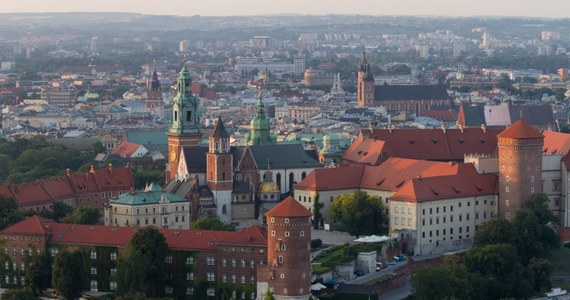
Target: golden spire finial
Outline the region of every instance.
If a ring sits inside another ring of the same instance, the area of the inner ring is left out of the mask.
[[[258,97],[261,98],[262,96],[262,91],[265,86],[266,82],[266,78],[265,74],[260,72],[258,76],[259,78],[260,83],[258,89],[259,87],[259,93]]]

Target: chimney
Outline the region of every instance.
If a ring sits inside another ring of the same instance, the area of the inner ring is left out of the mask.
[[[94,167],[91,163],[90,168],[89,172],[91,173],[94,173]]]
[[[70,169],[68,167],[66,170],[66,176],[70,177],[71,173]]]
[[[486,128],[485,124],[481,124],[481,128],[483,131],[483,133],[486,133]]]
[[[108,169],[111,174],[112,174],[112,163],[108,163]]]
[[[464,132],[464,128],[462,124],[459,124],[458,127],[461,133],[463,134]]]
[[[446,132],[446,128],[444,122],[443,124],[443,120],[442,122],[441,120],[440,127],[445,135]]]

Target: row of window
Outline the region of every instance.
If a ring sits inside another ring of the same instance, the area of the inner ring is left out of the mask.
[[[435,225],[440,224],[440,218],[439,216],[434,218],[432,217],[429,218],[429,225],[433,225],[435,218]],[[487,219],[488,215],[486,211],[484,211],[482,215],[483,219]],[[470,213],[466,213],[465,216],[465,220],[468,221],[470,220]],[[463,221],[463,214],[459,214],[458,217],[458,221],[461,222]],[[454,222],[454,215],[450,215],[449,217],[449,221],[450,223]],[[476,211],[475,216],[475,220],[479,220],[480,213]],[[442,223],[446,223],[447,219],[446,216],[442,216],[441,219]],[[426,220],[424,217],[422,220],[422,226],[426,226]],[[493,212],[489,212],[489,216],[491,219],[494,215],[494,213]],[[409,224],[411,223],[411,219],[409,217],[408,222],[408,226],[412,226]],[[395,221],[396,226],[398,223],[398,219],[396,216]],[[402,223],[403,221],[404,217],[403,219],[402,217]],[[402,225],[404,225],[403,222]]]
[[[285,234],[284,232],[285,237],[289,237],[290,236],[290,232],[289,231],[285,231]],[[304,231],[300,231],[300,233],[299,233],[301,237],[304,237],[305,236]],[[276,236],[276,232],[275,231],[271,231],[271,236]]]
[[[433,237],[435,232],[435,237],[440,236],[440,230],[431,230],[428,232],[429,236],[429,237]],[[465,232],[468,233],[470,232],[470,226],[465,226]],[[449,233],[450,235],[454,234],[454,228],[449,228]],[[447,230],[445,229],[444,229],[441,231],[443,236],[445,236],[447,234]],[[458,227],[458,233],[463,233],[463,227]],[[426,238],[426,231],[422,231],[422,238]]]
[[[13,276],[12,280],[11,282],[10,277],[9,275],[5,275],[5,284],[12,284],[16,285],[20,283],[21,285],[25,285],[25,277],[23,276],[17,277],[19,276]],[[20,281],[17,280],[19,279]]]
[[[234,284],[236,283],[237,277],[236,275],[231,275],[230,279],[232,280],[229,282]],[[224,283],[228,283],[228,276],[225,274],[223,274],[222,277],[222,282]],[[246,277],[245,275],[241,275],[240,282],[242,284],[246,284]],[[252,285],[256,284],[256,281],[254,276],[251,276],[249,282],[249,284],[253,284]]]
[[[447,206],[442,206],[442,212],[446,214],[447,208]],[[435,212],[436,214],[440,213],[440,207],[435,207]],[[454,207],[455,206],[451,205],[449,207],[449,212],[453,212]],[[432,207],[433,208],[429,208],[429,214],[433,214],[434,212],[434,208]],[[488,200],[486,199],[482,201],[484,205],[488,205]],[[471,201],[467,201],[466,203],[467,207],[471,207]],[[422,215],[426,215],[426,208],[422,209]],[[478,206],[479,204],[479,200],[475,200],[475,205]],[[462,206],[462,202],[458,202],[458,207],[461,208]],[[492,200],[491,199],[490,204],[492,206],[494,205],[494,201]],[[395,208],[395,212],[398,212],[398,208],[396,206]],[[410,213],[409,207],[408,209],[408,213]]]
[[[18,251],[18,247],[14,246],[12,248],[12,254],[13,256],[17,256],[18,254],[18,252],[20,256],[25,256],[27,253],[27,256],[32,256],[34,251],[33,252],[33,248],[28,248],[26,249],[22,247],[19,248],[19,252]],[[4,250],[4,254],[8,255],[10,253],[9,250],[8,246],[5,246]],[[40,254],[40,250],[38,247],[35,252],[39,255]]]
[[[232,259],[231,262],[231,267],[235,268],[237,266],[237,262],[236,259]],[[240,264],[241,268],[246,268],[246,263],[245,259],[241,259],[241,263]],[[250,268],[255,268],[255,264],[254,260],[250,260],[249,264],[250,266]],[[225,258],[223,258],[222,262],[222,266],[225,267],[227,267],[227,259]]]
[[[18,271],[18,264],[16,262],[12,262],[12,270],[14,271]],[[5,262],[5,270],[10,270],[10,263],[7,259]],[[21,261],[19,270],[21,271],[25,271],[25,263]]]
[[[168,207],[166,206],[162,206],[161,208],[161,212],[165,213],[168,212]],[[185,206],[180,206],[180,211],[185,211]],[[114,206],[114,212],[117,213],[118,211],[118,207],[116,206]],[[136,215],[140,214],[140,208],[137,208],[136,211]],[[156,207],[152,207],[152,213],[156,213]],[[149,214],[149,208],[145,208],[145,214]],[[178,212],[179,210],[179,206],[175,206],[175,212]],[[125,208],[125,214],[127,214],[129,213],[129,209],[127,208]]]
[[[93,275],[97,275],[97,268],[95,267],[91,267],[90,270],[90,274]],[[111,268],[110,271],[110,275],[112,276],[116,275],[117,269],[115,268]]]

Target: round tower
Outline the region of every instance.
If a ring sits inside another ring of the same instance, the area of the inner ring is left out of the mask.
[[[311,230],[311,213],[291,197],[288,197],[271,210],[266,213],[268,229],[267,234],[268,245],[267,252],[268,264],[262,272],[268,272],[257,279],[265,282],[258,282],[258,296],[264,296],[268,289],[276,300],[307,300],[311,295],[311,271],[310,252]]]
[[[519,120],[497,135],[498,141],[499,169],[499,201],[498,210],[500,217],[511,220],[520,209],[531,194],[542,191],[542,149],[544,144],[543,135],[534,128],[522,120]]]

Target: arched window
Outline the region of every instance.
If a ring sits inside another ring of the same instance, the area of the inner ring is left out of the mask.
[[[222,207],[222,213],[225,214],[227,213],[227,210],[226,205],[225,203]]]
[[[303,172],[301,177],[303,180],[306,176],[306,172]]]
[[[276,183],[278,186],[281,191],[281,175],[282,174],[278,173],[276,175]]]
[[[226,180],[226,176],[225,172],[222,172],[222,180],[225,181]]]
[[[289,191],[292,191],[293,190],[294,178],[294,174],[291,172],[289,175]]]

